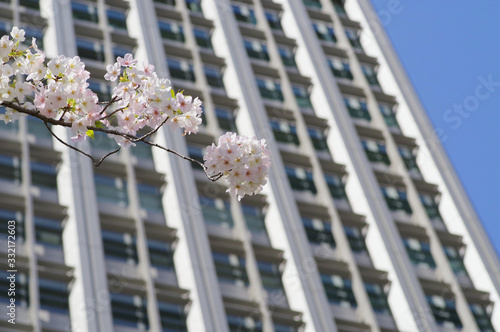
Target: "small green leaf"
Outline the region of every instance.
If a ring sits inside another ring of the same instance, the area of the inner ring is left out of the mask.
[[[171,91],[172,98],[175,98],[175,93],[173,89],[169,90]]]
[[[100,121],[96,121],[95,124],[96,127],[99,128],[105,128],[105,127]]]
[[[92,138],[93,140],[94,138],[94,131],[92,130],[87,130],[86,135]]]

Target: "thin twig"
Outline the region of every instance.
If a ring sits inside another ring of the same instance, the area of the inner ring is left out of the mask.
[[[50,128],[47,123],[48,122],[44,122],[44,123],[46,127],[52,135],[54,137],[60,142],[66,146],[90,158],[92,161],[95,167],[97,167],[108,157],[113,154],[117,152],[121,149],[121,147],[109,153],[104,156],[97,162],[95,160],[92,156],[77,148],[65,142],[54,133]]]
[[[168,121],[170,117],[166,116],[168,117],[163,121],[162,122],[157,128],[142,136],[137,138],[136,140],[132,140],[130,141],[134,142],[142,141],[147,142],[143,140],[145,139],[153,134],[158,131],[160,127],[161,127]]]
[[[107,109],[111,104],[119,100],[117,96],[114,96],[107,104],[100,113],[101,116]]]

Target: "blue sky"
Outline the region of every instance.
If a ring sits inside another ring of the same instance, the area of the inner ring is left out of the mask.
[[[464,1],[459,3],[450,0],[430,1],[404,0],[371,0],[379,14],[388,9],[389,3],[399,2],[402,9],[398,14],[391,15],[385,26],[389,36],[435,127],[442,130],[443,144],[498,253],[500,253],[500,220],[498,216],[500,200],[500,147],[500,23],[497,16],[500,11],[500,1]],[[487,93],[485,85],[481,83],[483,79],[495,82]],[[477,88],[482,84],[484,88]]]

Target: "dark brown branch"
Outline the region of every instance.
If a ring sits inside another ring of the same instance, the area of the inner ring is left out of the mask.
[[[104,156],[98,161],[96,162],[94,158],[80,149],[66,143],[53,132],[48,125],[46,121],[44,123],[46,127],[52,135],[54,137],[60,142],[66,146],[90,158],[92,161],[95,167],[97,167],[108,157],[113,154],[117,152],[121,149],[121,147],[109,153]]]
[[[89,126],[88,129],[114,135],[120,136],[127,139],[132,143],[143,142],[146,144],[159,148],[167,152],[172,153],[181,158],[197,164],[202,167],[208,179],[215,182],[220,179],[224,174],[220,172],[213,175],[209,174],[206,166],[201,162],[192,158],[183,155],[178,152],[149,141],[145,139],[157,132],[159,128],[163,126],[168,121],[169,117],[167,117],[157,128],[140,137],[124,133],[114,130]],[[71,127],[71,123],[63,121],[62,119],[57,120],[46,117],[39,112],[27,109],[11,102],[4,101],[4,102],[0,104],[6,107],[11,108],[17,111],[37,118],[43,121],[50,133],[60,142],[66,146],[90,158],[97,168],[106,158],[120,150],[120,148],[107,154],[97,162],[95,160],[92,156],[77,148],[65,142],[56,135],[53,132],[48,125],[48,123],[65,127]]]

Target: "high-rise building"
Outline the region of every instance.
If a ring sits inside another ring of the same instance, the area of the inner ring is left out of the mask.
[[[100,97],[109,100],[113,86],[103,79],[106,65],[128,52],[155,65],[160,76],[170,77],[174,88],[203,99],[205,124],[198,134],[184,137],[166,127],[155,134],[154,141],[201,160],[205,148],[226,130],[267,139],[273,163],[269,182],[262,193],[239,201],[229,197],[222,182],[210,183],[200,168],[169,153],[143,145],[121,150],[95,169],[89,159],[55,141],[40,120],[25,117],[16,123],[0,126],[0,331],[30,331],[127,332],[131,331],[248,332],[344,332],[441,331],[487,332],[500,331],[500,262],[400,63],[369,0],[67,0],[0,0],[0,36],[8,33],[14,25],[25,28],[28,37],[35,37],[49,57],[79,55],[92,75],[90,86]],[[8,220],[15,220],[16,278],[15,297],[9,295],[8,226]],[[97,158],[117,147],[106,135],[97,135],[81,144],[81,148]],[[15,299],[15,326],[9,320],[11,298]],[[69,140],[67,129],[53,128],[60,137]]]

